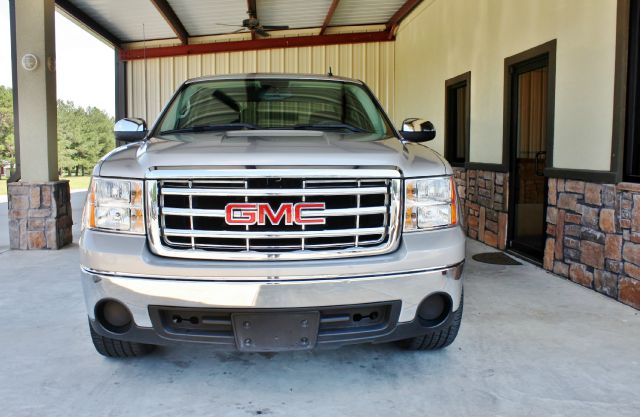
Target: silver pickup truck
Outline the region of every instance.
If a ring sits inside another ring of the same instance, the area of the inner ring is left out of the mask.
[[[215,348],[254,352],[314,349],[358,343],[397,342],[412,350],[440,349],[452,343],[459,330],[463,310],[462,269],[465,256],[465,240],[451,167],[440,155],[419,143],[435,138],[433,124],[417,119],[406,119],[400,132],[396,130],[370,90],[361,81],[331,76],[250,74],[199,78],[184,82],[149,130],[141,119],[122,119],[115,125],[116,138],[129,143],[107,154],[95,167],[84,212],[81,239],[81,276],[93,343],[100,354],[113,357],[138,356],[151,351],[154,346],[180,342],[208,343]]]

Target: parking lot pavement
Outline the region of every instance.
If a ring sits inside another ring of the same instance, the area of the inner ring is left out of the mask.
[[[449,348],[436,352],[406,352],[393,345],[372,345],[345,347],[337,350],[270,354],[219,353],[202,344],[161,348],[146,358],[125,360],[106,359],[96,354],[90,341],[79,279],[77,244],[59,251],[22,252],[11,251],[0,254],[0,358],[0,415],[7,416],[283,416],[585,416],[638,416],[640,400],[639,312],[596,293],[528,265],[506,267],[481,264],[469,259],[465,274],[465,311],[460,336]],[[491,250],[476,242],[469,242],[468,253]]]

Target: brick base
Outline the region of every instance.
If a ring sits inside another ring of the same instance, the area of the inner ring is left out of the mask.
[[[8,184],[9,218],[10,245],[11,249],[31,250],[36,249],[58,249],[72,242],[72,213],[71,208],[69,183],[67,180],[42,183],[34,183],[20,182]]]

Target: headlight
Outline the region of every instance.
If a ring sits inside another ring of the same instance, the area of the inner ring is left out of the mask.
[[[93,178],[89,188],[83,219],[83,226],[92,229],[104,230],[140,234],[145,234],[143,207],[143,182],[139,180],[128,180],[104,178]]]
[[[457,222],[457,213],[455,188],[453,177],[448,176],[444,177],[439,177],[419,179],[409,179],[405,180],[405,214],[404,231],[414,231],[425,230],[455,225]]]

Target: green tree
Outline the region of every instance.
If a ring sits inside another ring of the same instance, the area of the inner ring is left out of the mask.
[[[59,169],[68,174],[83,175],[93,167],[102,156],[114,147],[113,126],[113,119],[101,110],[94,107],[81,108],[68,101],[58,101],[58,135]]]
[[[13,117],[13,106],[12,89],[0,85],[0,161],[9,161],[14,168],[15,164],[15,149],[14,140]]]
[[[61,173],[72,174],[84,174],[91,170],[100,158],[114,147],[113,126],[114,120],[103,111],[94,107],[83,108],[70,101],[59,101],[57,105],[58,125],[58,141],[59,169]],[[0,85],[0,160],[10,161],[13,167],[15,163],[15,152],[13,122],[13,108],[12,89]]]

